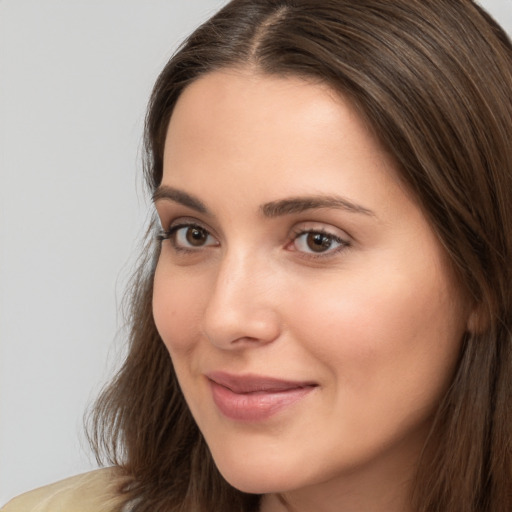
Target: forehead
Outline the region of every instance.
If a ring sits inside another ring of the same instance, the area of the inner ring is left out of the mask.
[[[203,157],[211,159],[212,166],[218,158],[240,163],[242,169],[250,159],[262,166],[270,165],[282,172],[291,167],[296,171],[305,167],[301,163],[305,160],[314,160],[320,164],[326,155],[336,153],[345,163],[362,153],[368,156],[373,155],[380,165],[385,162],[387,167],[394,167],[391,156],[385,152],[374,134],[352,104],[326,84],[294,76],[285,77],[262,74],[250,69],[228,69],[210,73],[198,79],[185,89],[177,103],[168,127],[164,155],[164,167],[176,171],[179,163],[186,157],[189,168]]]
[[[178,189],[197,198],[212,211],[227,218],[260,212],[263,205],[290,198],[320,196],[337,196],[375,213],[379,219],[405,218],[411,209],[416,209],[415,200],[400,183],[392,157],[386,152],[352,104],[325,84],[294,77],[278,77],[237,70],[227,70],[206,75],[186,88],[178,102],[168,127],[164,156],[163,186]]]

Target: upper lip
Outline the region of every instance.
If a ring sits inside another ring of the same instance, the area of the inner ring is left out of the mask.
[[[256,392],[281,392],[290,390],[318,386],[314,381],[305,381],[285,380],[277,378],[252,374],[234,375],[223,372],[211,372],[206,374],[207,378],[217,384],[227,388],[236,393],[242,394]]]

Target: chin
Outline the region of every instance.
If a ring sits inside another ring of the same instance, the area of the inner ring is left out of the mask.
[[[274,470],[270,471],[267,465],[266,471],[256,472],[245,469],[241,471],[223,471],[219,468],[220,471],[225,480],[233,487],[240,491],[250,494],[266,494],[284,492],[294,486],[286,486],[274,472]]]
[[[233,487],[243,492],[253,494],[264,494],[284,492],[304,485],[304,470],[297,474],[298,467],[284,467],[270,457],[253,457],[251,458],[240,455],[234,460],[228,460],[224,455],[218,458],[214,457],[214,461],[219,471],[225,480]]]

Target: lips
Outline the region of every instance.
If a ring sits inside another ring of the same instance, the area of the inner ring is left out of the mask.
[[[305,397],[318,386],[315,382],[307,381],[289,381],[268,377],[252,375],[237,376],[221,372],[213,372],[206,375],[210,384],[214,403],[222,414],[231,419],[241,421],[263,421],[294,404]]]

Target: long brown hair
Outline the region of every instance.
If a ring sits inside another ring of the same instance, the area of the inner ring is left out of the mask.
[[[174,106],[185,87],[202,75],[224,67],[251,66],[266,74],[307,76],[322,80],[353,102],[395,160],[402,179],[414,193],[451,260],[461,282],[481,310],[480,321],[465,338],[454,380],[439,406],[417,473],[410,503],[419,511],[510,512],[512,508],[512,139],[512,44],[496,23],[470,0],[235,0],[195,31],[173,56],[157,80],[148,109],[146,125],[146,179],[151,192],[161,183],[165,134]],[[91,439],[99,455],[104,450],[109,461],[121,466],[130,478],[123,490],[134,511],[188,511],[229,512],[257,510],[259,498],[236,490],[222,479],[185,403],[169,357],[152,318],[152,281],[159,250],[151,227],[141,266],[131,286],[131,335],[128,356],[115,379],[98,400],[94,412]]]

